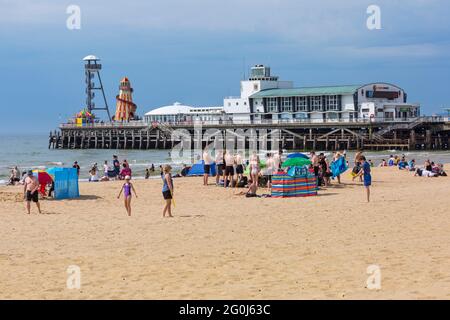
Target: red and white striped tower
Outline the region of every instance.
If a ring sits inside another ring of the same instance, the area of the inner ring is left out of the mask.
[[[115,121],[128,121],[134,119],[136,111],[137,106],[132,102],[132,94],[133,90],[130,83],[129,79],[125,76],[120,82],[119,93],[116,97],[116,106]]]

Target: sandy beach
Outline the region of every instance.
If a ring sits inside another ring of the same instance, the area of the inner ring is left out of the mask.
[[[450,299],[450,181],[448,177],[432,178],[413,177],[412,173],[402,172],[395,168],[373,168],[372,203],[366,203],[363,187],[345,175],[341,186],[334,186],[321,191],[317,197],[289,199],[247,198],[232,195],[234,191],[213,186],[203,187],[200,178],[175,179],[176,197],[175,218],[162,218],[161,180],[134,181],[139,198],[133,198],[133,216],[127,217],[122,200],[115,199],[123,182],[80,183],[81,199],[58,201],[49,200],[41,202],[44,214],[38,215],[34,206],[31,215],[26,215],[20,187],[0,187],[0,299],[7,299],[318,299]],[[379,265],[381,272],[381,290],[371,290],[366,287],[368,265]],[[67,269],[70,264],[81,268],[81,289],[66,289]]]

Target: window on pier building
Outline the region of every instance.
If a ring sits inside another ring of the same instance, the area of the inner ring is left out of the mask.
[[[282,99],[282,111],[285,112],[292,112],[292,102],[290,97],[285,97],[283,98]]]
[[[329,95],[331,96],[326,96],[326,110],[338,110],[339,106],[338,101],[338,96],[336,95]]]
[[[277,112],[278,110],[278,103],[277,98],[269,98],[267,99],[268,107],[268,112]]]
[[[322,97],[320,96],[312,96],[311,99],[311,111],[318,111],[322,110]]]
[[[308,105],[307,97],[295,97],[295,111],[307,111]]]

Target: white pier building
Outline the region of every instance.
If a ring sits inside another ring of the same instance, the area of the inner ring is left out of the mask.
[[[367,121],[379,122],[402,121],[409,121],[420,116],[420,104],[407,102],[407,93],[397,85],[381,82],[359,85],[346,85],[307,87],[294,87],[292,81],[282,81],[276,76],[272,76],[270,68],[263,65],[257,65],[251,68],[251,73],[248,79],[241,82],[239,97],[228,97],[224,99],[223,107],[206,107],[202,108],[186,106],[178,103],[153,110],[147,113],[144,118],[146,122],[192,122],[196,120],[211,123],[246,123],[321,122],[344,122]]]

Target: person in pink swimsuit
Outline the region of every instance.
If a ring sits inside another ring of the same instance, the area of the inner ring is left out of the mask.
[[[137,199],[137,197],[138,197],[134,188],[133,184],[130,182],[131,178],[130,176],[126,176],[125,178],[125,182],[122,187],[117,197],[119,200],[122,193],[123,191],[124,195],[124,204],[128,214],[128,216],[131,216],[131,205],[132,193],[133,191]]]

